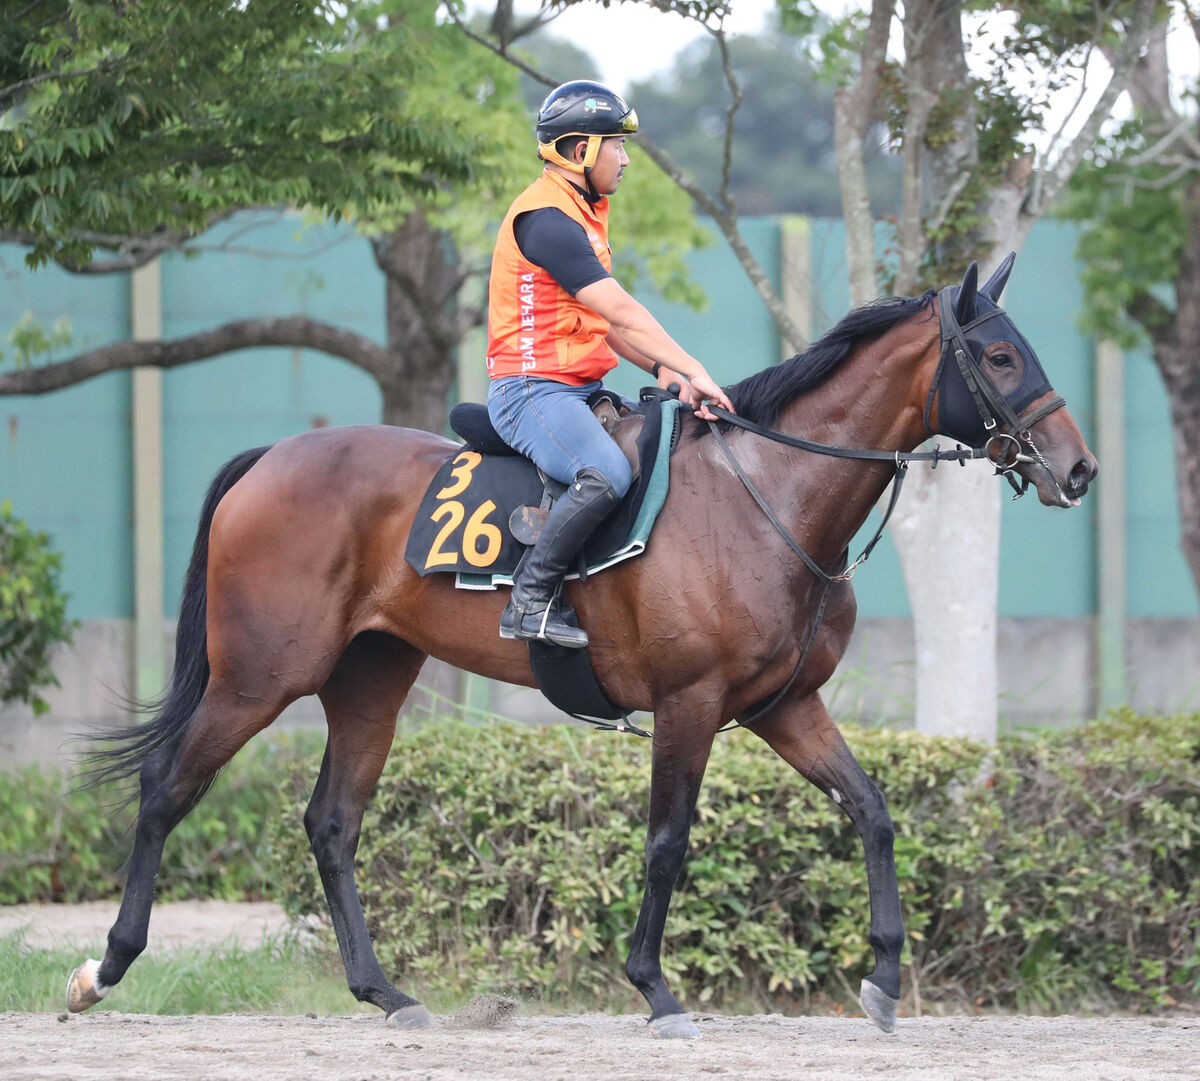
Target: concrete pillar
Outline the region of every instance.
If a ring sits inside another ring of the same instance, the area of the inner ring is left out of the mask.
[[[136,368],[132,375],[132,448],[134,483],[134,694],[142,702],[160,695],[165,685],[164,607],[163,573],[162,372],[157,368]],[[158,259],[136,270],[131,275],[131,323],[133,340],[161,339],[161,268]]]
[[[1097,344],[1095,374],[1096,453],[1101,471],[1095,489],[1097,504],[1096,540],[1097,552],[1097,706],[1101,712],[1127,703],[1125,631],[1127,616],[1127,503],[1125,470],[1124,355],[1114,343],[1105,341]]]
[[[796,344],[795,349],[789,348],[787,343],[782,344],[782,358],[786,359],[796,351],[807,347],[813,336],[811,293],[811,258],[810,225],[808,218],[800,215],[786,215],[780,221],[780,270],[781,296],[785,309],[804,338],[804,342]]]

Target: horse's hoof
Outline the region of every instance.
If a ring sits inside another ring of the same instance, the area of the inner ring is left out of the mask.
[[[82,1012],[103,999],[110,989],[99,980],[100,961],[88,959],[71,974],[66,990],[67,1008],[72,1013]]]
[[[894,1032],[898,1004],[899,1000],[888,995],[867,979],[862,979],[859,1001],[868,1016],[885,1033]]]
[[[432,1027],[434,1023],[434,1018],[427,1008],[422,1003],[416,1003],[400,1008],[387,1015],[386,1022],[387,1027],[403,1029],[420,1029]]]
[[[674,1013],[650,1020],[649,1025],[653,1034],[659,1038],[696,1039],[700,1037],[700,1032],[686,1013]]]

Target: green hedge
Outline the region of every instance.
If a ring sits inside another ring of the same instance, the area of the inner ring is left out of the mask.
[[[1200,715],[1151,719],[1123,714],[1068,731],[1006,740],[997,749],[905,732],[847,729],[847,738],[888,799],[897,830],[896,857],[909,940],[904,978],[926,998],[949,997],[961,1003],[1050,1009],[1083,1004],[1151,1007],[1200,997],[1200,959],[1195,936],[1200,902]],[[623,962],[640,901],[650,748],[640,741],[575,730],[441,725],[398,738],[364,825],[359,878],[381,960],[414,988],[468,991],[487,987],[548,994],[604,993],[623,985]],[[694,1004],[755,1001],[764,1004],[814,992],[839,992],[869,969],[867,889],[859,842],[842,813],[747,732],[718,739],[699,805],[689,858],[668,919],[663,963],[670,983]],[[286,902],[295,912],[324,912],[324,901],[298,820],[313,776],[310,766],[297,772],[292,812],[276,818],[270,847]]]
[[[121,894],[123,866],[131,850],[136,806],[121,807],[129,795],[128,787],[107,786],[87,791],[72,790],[73,781],[56,772],[31,767],[0,775],[0,904],[106,899]],[[262,899],[273,895],[272,867],[261,856],[261,840],[268,822],[282,811],[281,778],[290,776],[298,760],[311,763],[313,741],[263,741],[241,753],[198,807],[175,829],[167,843],[157,891],[160,898]]]
[[[904,962],[907,988],[962,1004],[1049,1009],[1116,1005],[1143,1008],[1200,1001],[1200,715],[1154,718],[1122,714],[1071,730],[1005,740],[996,748],[887,730],[846,729],[857,756],[886,794],[897,827],[896,860],[910,941]],[[621,970],[640,899],[650,750],[644,741],[577,730],[435,724],[399,736],[363,827],[359,880],[384,966],[421,993],[504,989],[547,995],[629,995]],[[840,812],[747,732],[718,739],[699,805],[689,858],[668,921],[663,963],[673,987],[692,1004],[788,1006],[792,997],[845,992],[870,966],[866,884],[859,841]],[[247,749],[167,842],[160,897],[279,898],[295,912],[326,912],[301,820],[320,760],[286,742]],[[0,903],[113,897],[129,847],[132,812],[111,813],[112,792],[66,794],[63,780],[25,771],[0,777]]]

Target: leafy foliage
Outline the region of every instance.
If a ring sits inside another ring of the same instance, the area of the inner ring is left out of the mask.
[[[469,96],[444,93],[437,76],[435,4],[426,0],[368,0],[347,4],[310,0],[263,0],[243,5],[224,0],[124,5],[54,0],[26,6],[5,30],[9,47],[0,53],[0,225],[32,235],[31,261],[85,261],[102,238],[150,234],[161,229],[198,233],[232,207],[279,203],[311,206],[328,215],[382,213],[408,196],[433,192],[439,180],[468,181],[493,139],[480,120],[494,91],[486,72],[474,80]]]
[[[12,349],[13,361],[17,368],[29,367],[38,357],[69,345],[73,339],[73,331],[69,317],[64,314],[58,317],[49,331],[39,322],[31,311],[26,311],[8,334],[8,340]],[[6,357],[4,351],[0,350],[0,362]]]
[[[1200,955],[1193,931],[1200,917],[1200,715],[1150,718],[1120,713],[1074,730],[1007,739],[997,748],[888,730],[848,730],[861,763],[887,794],[896,828],[896,862],[907,926],[906,971],[926,999],[1043,1010],[1114,1005],[1150,1008],[1200,1000]],[[645,746],[563,728],[475,727],[442,722],[399,736],[362,828],[359,880],[384,967],[434,995],[510,988],[548,996],[629,994],[620,972],[640,902],[649,761]],[[690,852],[668,922],[663,961],[668,978],[691,1001],[785,1006],[812,993],[840,994],[844,969],[869,970],[868,902],[859,841],[839,810],[744,733],[716,745],[699,806]],[[277,898],[297,912],[326,914],[301,818],[319,763],[308,742],[263,743],[238,757],[213,791],[171,835],[159,884],[160,897]],[[116,792],[68,793],[64,779],[30,769],[0,777],[0,903],[115,897],[133,813],[107,813]]]
[[[14,517],[11,502],[0,502],[0,703],[24,702],[30,704],[37,715],[48,711],[49,705],[38,693],[39,688],[59,685],[51,666],[51,652],[55,645],[71,643],[74,624],[67,616],[67,596],[58,585],[62,556],[51,549],[49,536],[43,532],[34,532],[22,521]]]
[[[998,748],[886,730],[849,732],[860,761],[888,796],[897,830],[896,861],[910,939],[907,959],[926,999],[941,996],[971,1003],[1050,1008],[1097,999],[1144,1007],[1200,997],[1200,957],[1192,931],[1200,914],[1200,716],[1152,719],[1121,714],[1072,731],[1006,741]],[[367,815],[360,850],[360,883],[382,960],[413,984],[456,990],[514,988],[552,995],[563,988],[599,996],[622,984],[621,969],[640,901],[649,761],[644,746],[562,730],[439,725],[399,738]],[[694,1004],[750,996],[765,1004],[818,990],[838,994],[843,969],[869,972],[868,901],[859,840],[838,809],[745,734],[717,744],[711,761],[685,867],[665,930],[664,967],[668,980]],[[276,818],[270,841],[286,903],[296,912],[324,912],[323,895],[297,821],[312,773],[306,767],[293,793],[293,812]]]
[[[1126,123],[1099,144],[1089,160],[1077,171],[1059,210],[1060,216],[1083,223],[1076,251],[1083,264],[1082,277],[1087,307],[1083,319],[1084,328],[1131,348],[1147,331],[1166,330],[1174,321],[1173,283],[1178,275],[1188,231],[1183,182],[1171,182],[1175,163],[1154,158],[1133,163],[1150,143],[1140,118]],[[1157,296],[1160,303],[1147,302]]]

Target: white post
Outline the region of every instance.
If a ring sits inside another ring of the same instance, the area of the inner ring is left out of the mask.
[[[132,455],[133,459],[135,631],[134,636],[134,694],[140,702],[159,696],[165,686],[162,434],[162,373],[158,368],[140,367],[132,372]],[[133,340],[155,340],[161,338],[161,269],[158,259],[133,271],[131,278],[131,327]]]

